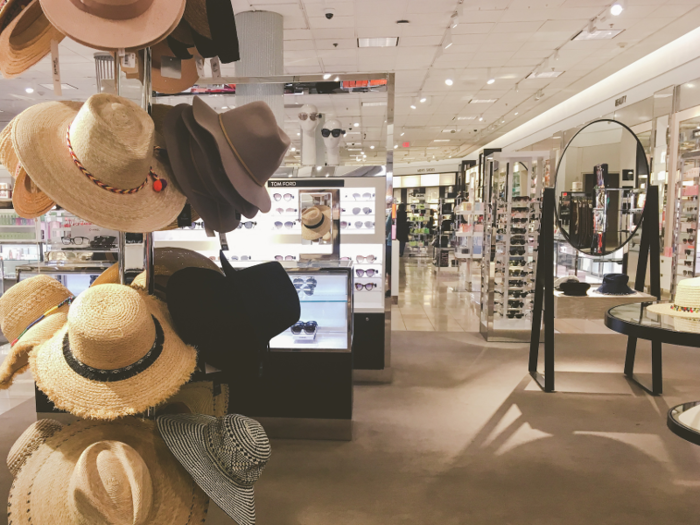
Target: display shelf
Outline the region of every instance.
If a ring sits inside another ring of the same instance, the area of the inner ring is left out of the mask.
[[[290,330],[284,332],[273,338],[270,342],[270,348],[274,351],[312,351],[316,350],[327,351],[338,351],[349,352],[347,341],[347,331],[335,331],[328,329],[319,329],[314,340],[310,341],[305,341],[293,335]]]

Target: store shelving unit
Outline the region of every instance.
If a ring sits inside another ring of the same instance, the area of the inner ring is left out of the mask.
[[[676,192],[675,224],[673,242],[674,247],[672,261],[672,278],[671,289],[673,293],[678,282],[687,278],[694,277],[700,267],[697,260],[698,255],[697,246],[697,233],[699,216],[698,211],[698,191],[700,180],[700,152],[690,152],[682,155],[681,166],[681,175],[677,183]]]

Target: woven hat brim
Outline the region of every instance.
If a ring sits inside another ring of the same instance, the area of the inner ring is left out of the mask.
[[[79,217],[102,227],[119,231],[140,232],[151,232],[164,227],[177,218],[186,201],[167,165],[154,156],[152,167],[154,172],[169,182],[162,192],[154,192],[148,172],[143,174],[144,179],[149,178],[145,187],[131,195],[115,194],[98,186],[85,176],[75,164],[68,151],[65,135],[68,128],[80,109],[81,103],[61,101],[41,103],[26,109],[12,129],[12,141],[19,160],[33,180],[54,202]],[[99,179],[100,173],[92,173]]]
[[[33,219],[45,214],[55,206],[55,202],[39,189],[36,193],[29,192],[26,188],[26,184],[28,175],[25,169],[21,168],[16,180],[12,196],[13,207],[19,216],[28,219]]]
[[[673,303],[662,303],[660,304],[654,304],[646,306],[647,312],[655,313],[669,316],[682,318],[693,319],[700,319],[700,312],[683,312],[672,309]]]
[[[8,521],[16,525],[28,525],[46,523],[57,525],[73,525],[75,521],[68,508],[70,479],[81,453],[91,444],[106,440],[123,442],[137,451],[147,466],[153,483],[153,510],[145,522],[151,525],[168,525],[179,523],[192,525],[204,523],[208,507],[208,499],[172,455],[159,435],[153,422],[130,418],[113,422],[80,421],[65,427],[46,440],[26,461],[15,478],[8,500]]]
[[[22,337],[10,350],[0,366],[0,391],[9,388],[13,383],[14,378],[28,369],[29,365],[29,355],[35,348],[49,339],[59,330],[64,326],[67,320],[68,304],[55,312],[28,330]]]
[[[236,521],[237,525],[255,525],[255,515],[254,492],[253,487],[242,486],[225,474],[212,459],[205,445],[207,441],[205,431],[208,425],[216,421],[214,417],[196,414],[182,414],[175,417],[165,415],[157,418],[157,425],[161,435],[172,453],[200,487],[224,512]]]
[[[177,26],[185,11],[185,0],[154,0],[148,9],[139,16],[121,20],[110,20],[90,14],[80,9],[71,2],[63,0],[41,0],[42,6],[49,21],[61,32],[82,44],[92,48],[105,50],[128,49],[140,49],[164,38]]]
[[[5,78],[13,78],[24,72],[37,63],[50,52],[51,40],[63,41],[64,35],[51,24],[44,14],[40,12],[37,18],[20,34],[16,34],[15,30],[24,17],[33,14],[34,10],[42,11],[38,0],[34,0],[0,34],[0,70]]]
[[[324,206],[320,207],[324,216],[324,224],[322,224],[320,228],[316,229],[311,229],[305,226],[302,221],[301,226],[302,234],[302,238],[306,240],[316,240],[320,239],[330,231],[331,227],[331,218],[330,207]]]
[[[30,365],[37,385],[59,409],[63,409],[79,417],[108,420],[141,413],[150,407],[158,405],[172,396],[188,381],[196,366],[196,350],[183,342],[175,332],[166,305],[154,297],[140,292],[151,314],[158,318],[164,333],[164,342],[161,354],[155,362],[141,373],[125,380],[109,382],[93,381],[78,374],[68,365],[63,354],[63,339],[68,329],[67,324],[48,341],[34,350],[30,355]]]

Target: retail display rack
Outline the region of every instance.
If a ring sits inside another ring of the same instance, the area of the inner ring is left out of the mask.
[[[681,175],[677,183],[674,236],[674,246],[672,262],[672,272],[671,293],[675,293],[675,288],[678,282],[687,278],[694,277],[700,266],[697,261],[698,253],[697,249],[698,209],[698,190],[700,182],[700,154],[692,151],[692,156],[685,154],[682,159]]]
[[[551,154],[540,152],[524,152],[514,154],[494,153],[488,163],[492,163],[487,172],[491,177],[486,179],[490,187],[491,202],[486,203],[484,218],[484,263],[482,267],[481,300],[481,333],[488,341],[528,341],[529,335],[534,278],[539,240],[544,164]]]
[[[409,202],[406,204],[407,218],[409,230],[409,241],[406,248],[408,257],[425,257],[429,256],[429,250],[432,245],[437,226],[437,213],[438,201],[427,201],[425,193],[416,193],[408,197]]]

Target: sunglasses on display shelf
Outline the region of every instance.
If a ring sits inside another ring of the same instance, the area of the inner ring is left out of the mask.
[[[509,286],[518,287],[523,287],[527,285],[529,283],[528,282],[521,280],[509,280]]]
[[[530,197],[528,196],[514,196],[512,199],[512,200],[517,202],[529,200]]]
[[[516,246],[521,245],[525,245],[527,241],[524,239],[512,239],[511,241],[511,245]]]
[[[354,193],[352,197],[356,200],[360,200],[361,199],[366,200],[371,199],[375,197],[375,195],[370,193],[364,193],[362,194],[358,193]]]
[[[507,317],[513,319],[511,318],[515,318],[519,319],[523,318],[525,314],[524,313],[520,313],[510,312],[508,314],[507,312]]]
[[[341,129],[336,129],[338,128],[331,130],[325,128],[321,130],[322,137],[327,138],[331,136],[331,135],[335,138],[337,138],[341,136],[346,134],[346,131]]]
[[[684,238],[683,237],[682,242],[687,244],[690,243],[694,243],[695,241],[694,237],[687,237],[689,238]]]
[[[76,246],[84,245],[88,245],[90,241],[90,238],[80,236],[76,237],[66,237],[61,237],[62,244],[67,245],[78,245]]]
[[[274,258],[277,261],[294,261],[296,260],[296,256],[290,255],[285,256],[279,255],[275,255]]]
[[[528,222],[528,218],[526,217],[521,217],[523,218],[518,217],[514,217],[510,220],[514,223],[524,223]]]
[[[517,248],[511,248],[510,250],[510,254],[513,255],[521,255],[521,256],[525,254],[525,249],[523,248],[519,248],[515,247]]]
[[[314,334],[318,330],[318,325],[316,321],[311,321],[307,322],[299,321],[290,328],[292,333],[295,335],[299,335],[303,332],[308,335]]]
[[[527,233],[527,229],[525,228],[511,228],[511,233],[514,234],[523,234]]]
[[[317,113],[312,113],[300,112],[298,115],[299,120],[305,121],[308,119],[315,122],[320,115]]]
[[[379,272],[376,271],[378,270],[372,269],[366,269],[368,270],[360,269],[356,269],[356,275],[359,277],[372,277]]]
[[[692,266],[693,262],[694,261],[683,261],[684,265],[687,266]]]
[[[280,200],[288,201],[292,201],[294,197],[292,194],[288,193],[284,194],[277,193],[273,194],[274,201],[282,201]]]
[[[292,229],[296,223],[296,221],[287,221],[283,223],[283,222],[279,221],[275,221],[274,226],[275,229],[282,229],[283,227],[287,229]]]
[[[510,270],[510,274],[516,277],[524,276],[528,276],[532,273],[529,271],[522,270],[516,269]]]
[[[360,215],[358,214],[362,211],[365,215],[368,215],[372,213],[372,209],[368,207],[365,207],[361,209],[359,208],[353,208],[352,213],[355,215]]]
[[[294,278],[292,282],[297,289],[303,285],[307,285],[316,286],[317,282],[315,278],[311,277],[305,279],[301,278]]]
[[[682,273],[685,276],[693,276],[693,271],[691,270],[683,270]]]
[[[252,260],[252,257],[248,255],[245,255],[240,257],[240,261],[248,261]],[[232,261],[239,261],[239,256],[234,255],[229,258]]]
[[[356,261],[361,264],[370,264],[374,263],[377,259],[378,258],[373,255],[363,256],[358,255],[357,257],[356,255]]]
[[[251,221],[247,221],[245,222],[241,222],[238,226],[237,228],[240,229],[244,228],[247,229],[251,229],[257,225],[257,222]]]
[[[204,227],[204,225],[203,221],[194,221],[196,222],[192,222],[188,228],[191,229],[203,229]]]
[[[288,214],[297,213],[298,210],[294,208],[287,208],[286,210],[282,208],[278,208],[274,211],[276,211],[276,213],[281,215],[282,214],[286,213]]]
[[[355,286],[356,290],[361,291],[363,290],[370,291],[376,288],[378,284],[374,283],[355,283]]]
[[[689,228],[685,229],[684,233],[693,233],[697,230],[694,228]]]
[[[531,292],[521,291],[514,291],[509,294],[509,295],[515,298],[524,298],[528,296]]]
[[[690,249],[686,249],[685,252],[686,255],[690,255],[692,254],[692,250]]]

